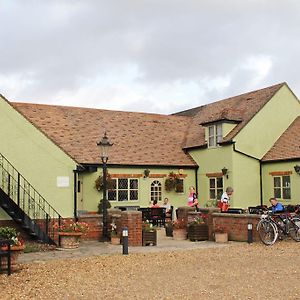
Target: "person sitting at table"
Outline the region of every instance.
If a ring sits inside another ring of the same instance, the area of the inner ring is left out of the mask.
[[[173,220],[172,219],[172,211],[170,202],[168,198],[166,198],[168,197],[164,198],[164,202],[162,206],[160,206],[166,208],[166,218]]]
[[[152,205],[151,208],[158,208],[161,206],[158,205],[157,200],[154,200]]]
[[[272,206],[271,205],[272,213],[274,213],[284,212],[284,206],[279,202],[278,201],[276,198],[270,198],[270,200],[269,200]]]

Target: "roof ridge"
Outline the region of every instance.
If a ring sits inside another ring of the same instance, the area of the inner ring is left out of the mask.
[[[283,82],[276,84],[266,87],[248,92],[247,92],[233,96],[222,99],[217,100],[209,103],[198,106],[182,111],[171,114],[174,115],[190,111],[198,109],[199,110],[205,107],[218,104],[221,102],[231,99],[243,96],[248,94],[255,93],[265,90],[273,88],[277,86],[278,86],[278,88],[282,87],[283,85],[287,85],[287,83],[286,82]]]

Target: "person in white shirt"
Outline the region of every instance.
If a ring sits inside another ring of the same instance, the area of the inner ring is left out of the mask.
[[[221,211],[227,211],[229,209],[230,203],[230,196],[232,195],[233,191],[234,191],[232,187],[227,187],[225,192],[222,194],[221,199]]]

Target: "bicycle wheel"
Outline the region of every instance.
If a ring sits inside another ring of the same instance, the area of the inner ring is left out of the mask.
[[[260,240],[266,245],[273,245],[275,242],[278,236],[278,232],[277,228],[272,222],[265,220],[260,220],[257,226],[257,230],[259,234]]]
[[[298,217],[292,217],[290,222],[289,223],[289,233],[292,239],[298,242],[300,242],[300,218]]]

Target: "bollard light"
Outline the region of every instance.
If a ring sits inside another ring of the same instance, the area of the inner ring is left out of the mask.
[[[252,243],[253,241],[253,225],[252,223],[248,223],[247,227],[248,229],[248,234],[247,241],[248,243]]]
[[[123,255],[128,255],[128,228],[126,227],[124,227],[122,231],[122,239],[123,251]]]

